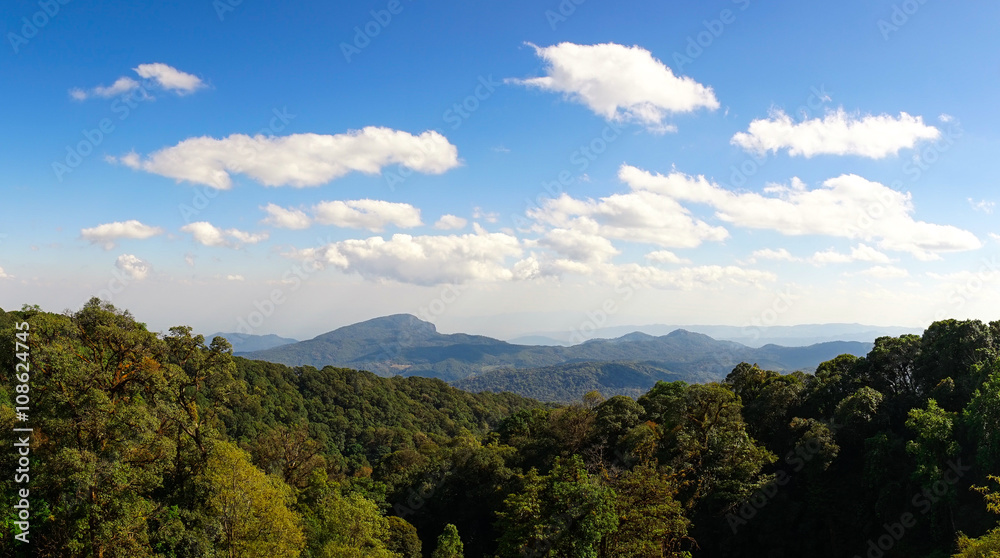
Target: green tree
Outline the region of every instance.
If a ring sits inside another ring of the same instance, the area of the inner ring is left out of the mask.
[[[605,537],[601,557],[660,558],[680,558],[688,555],[683,549],[692,541],[687,535],[690,522],[684,515],[682,505],[674,498],[678,490],[677,483],[671,474],[659,471],[655,462],[645,462],[612,480],[612,486],[617,496],[616,507],[619,517],[618,529]]]
[[[310,556],[316,558],[397,558],[402,555],[391,550],[387,544],[392,534],[401,530],[398,524],[394,530],[390,521],[384,516],[376,503],[357,491],[345,492],[340,484],[327,482],[322,474],[313,477],[313,485],[309,489],[312,501],[304,506]]]
[[[543,476],[533,469],[523,477],[523,490],[508,496],[498,514],[498,530],[502,533],[498,555],[506,557],[530,556],[558,558],[597,558],[598,545],[602,538],[618,526],[618,518],[614,502],[616,496],[613,490],[600,484],[597,479],[588,474],[580,456],[557,458],[550,474]]]
[[[210,453],[203,480],[211,491],[208,501],[209,510],[220,525],[223,548],[229,558],[298,557],[305,541],[298,514],[288,509],[294,502],[293,490],[277,477],[268,475],[254,466],[246,452],[228,442],[217,442]]]
[[[459,536],[457,528],[452,524],[446,524],[443,533],[437,538],[437,545],[430,558],[464,558],[464,549],[462,541]]]
[[[906,426],[915,433],[915,437],[906,443],[906,451],[916,458],[916,467],[913,477],[924,486],[929,486],[942,477],[943,472],[942,467],[947,460],[957,454],[961,449],[958,443],[953,437],[953,413],[949,413],[938,406],[935,400],[929,399],[926,409],[910,409]]]

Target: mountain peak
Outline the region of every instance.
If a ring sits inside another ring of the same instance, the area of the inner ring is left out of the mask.
[[[401,335],[410,338],[423,338],[432,337],[438,334],[435,325],[410,314],[393,314],[395,315],[384,316],[345,326],[319,336],[315,339],[333,340],[347,338],[362,339],[397,338]]]

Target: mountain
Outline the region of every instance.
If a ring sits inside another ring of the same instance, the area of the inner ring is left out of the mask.
[[[509,392],[541,401],[556,402],[568,402],[579,401],[583,395],[591,391],[598,391],[606,398],[622,395],[638,398],[661,380],[666,381],[685,380],[691,382],[698,378],[683,377],[654,364],[637,362],[584,362],[537,368],[495,370],[453,382],[454,387],[475,393],[486,392]]]
[[[215,337],[219,336],[227,339],[233,347],[233,352],[238,353],[265,350],[280,346],[298,342],[298,340],[289,338],[284,338],[273,334],[263,335],[252,335],[232,332],[228,333],[218,332],[211,335],[206,336],[206,341],[209,342]]]
[[[615,338],[634,332],[640,332],[656,336],[664,335],[679,329],[705,334],[715,339],[734,341],[752,347],[761,347],[768,344],[774,344],[788,347],[804,346],[833,341],[847,341],[872,342],[877,338],[883,336],[897,337],[906,334],[922,334],[924,329],[898,326],[876,326],[852,323],[832,323],[830,324],[808,324],[789,326],[745,327],[718,325],[676,325],[656,324],[636,326],[616,326],[599,329],[590,335],[595,338]],[[571,344],[571,333],[547,331],[533,333],[510,341],[533,345],[544,344],[552,345]]]
[[[775,371],[812,370],[820,363],[844,353],[863,355],[872,347],[871,343],[851,342],[824,343],[805,347],[786,347],[770,345],[757,349],[731,341],[720,341],[703,334],[680,329],[659,337],[636,332],[613,339],[593,339],[574,346],[538,346],[518,345],[483,336],[463,334],[440,334],[434,325],[407,314],[397,314],[342,327],[309,340],[264,350],[238,353],[240,356],[294,366],[308,365],[320,368],[328,365],[367,370],[383,375],[426,376],[452,381],[499,370],[538,368],[585,362],[642,362],[668,370],[680,379],[699,381],[723,378],[739,362],[751,362]]]

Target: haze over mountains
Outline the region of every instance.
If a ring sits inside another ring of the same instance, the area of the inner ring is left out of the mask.
[[[875,326],[852,323],[832,323],[828,324],[806,324],[790,326],[746,327],[719,325],[670,325],[662,324],[617,326],[601,328],[590,334],[588,338],[615,338],[634,332],[640,332],[655,336],[665,335],[679,329],[705,334],[715,339],[733,341],[752,347],[759,347],[769,344],[788,346],[802,346],[833,341],[848,341],[871,342],[882,335],[895,337],[906,334],[921,334],[924,329],[895,326]],[[576,343],[573,332],[557,331],[541,331],[509,339],[509,343],[531,345],[555,345],[570,346]]]
[[[396,314],[342,327],[309,340],[252,351],[234,351],[240,356],[295,366],[308,365],[320,368],[328,365],[367,370],[383,376],[399,375],[436,377],[473,390],[512,391],[552,400],[572,399],[583,388],[598,389],[607,396],[613,394],[630,394],[647,389],[661,379],[701,382],[723,379],[739,362],[755,363],[763,368],[787,372],[798,370],[812,372],[819,363],[845,353],[863,356],[873,347],[870,341],[829,341],[805,346],[789,347],[772,344],[754,347],[681,329],[659,336],[635,332],[611,339],[592,339],[572,346],[515,344],[480,335],[439,333],[434,325],[409,314]],[[567,390],[553,385],[542,387],[539,382],[550,384],[558,377]]]

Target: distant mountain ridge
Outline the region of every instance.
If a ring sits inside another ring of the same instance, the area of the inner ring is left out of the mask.
[[[265,350],[280,346],[298,342],[298,340],[289,338],[280,337],[274,334],[262,335],[255,335],[232,332],[228,333],[220,332],[205,336],[207,343],[218,336],[227,339],[233,347],[233,353],[241,353],[254,351]]]
[[[775,345],[753,348],[731,341],[720,341],[709,336],[680,329],[658,337],[635,332],[613,339],[593,339],[571,347],[518,345],[484,336],[464,334],[440,334],[434,325],[409,314],[396,314],[342,327],[309,340],[257,351],[239,352],[240,356],[295,366],[308,365],[320,368],[327,365],[368,370],[380,375],[428,376],[453,381],[498,370],[541,368],[576,363],[642,362],[668,371],[681,379],[700,381],[723,378],[738,362],[752,362],[770,370],[789,371],[800,369],[812,372],[819,363],[845,353],[863,356],[873,344],[853,341],[824,343],[803,347],[784,347]]]
[[[828,324],[805,324],[790,326],[748,326],[744,327],[720,325],[676,325],[656,324],[633,326],[615,326],[602,328],[590,333],[589,337],[611,339],[635,332],[658,336],[664,335],[679,329],[705,334],[715,339],[734,341],[752,347],[759,347],[769,344],[791,347],[804,346],[833,341],[849,341],[872,342],[877,338],[883,336],[897,337],[904,334],[922,334],[924,329],[898,326],[876,326],[853,323],[832,323]],[[512,343],[570,346],[575,343],[571,332],[541,331],[527,334],[508,340]]]

